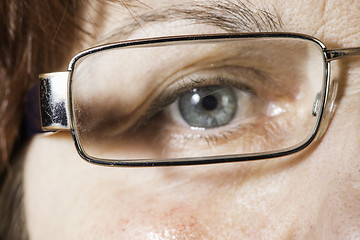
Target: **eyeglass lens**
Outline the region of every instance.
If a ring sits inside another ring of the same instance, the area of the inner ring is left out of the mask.
[[[88,156],[112,160],[123,159],[168,159],[194,157],[207,157],[224,155],[255,154],[278,151],[290,148],[307,140],[315,129],[318,119],[313,109],[317,94],[322,91],[325,76],[322,49],[314,42],[301,39],[285,38],[252,38],[202,42],[177,43],[162,45],[147,45],[130,48],[120,48],[96,52],[85,57],[75,64],[71,85],[73,122],[78,142]]]

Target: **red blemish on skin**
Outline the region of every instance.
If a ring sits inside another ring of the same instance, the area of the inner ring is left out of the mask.
[[[204,236],[207,232],[204,227],[196,216],[197,210],[192,206],[182,203],[173,203],[168,203],[161,208],[147,209],[144,211],[137,212],[140,214],[138,215],[147,214],[142,218],[142,227],[148,230],[149,234],[155,235],[159,239],[204,239]]]
[[[164,217],[162,221],[164,229],[171,230],[167,234],[171,233],[171,239],[183,239],[185,236],[185,239],[202,239],[206,232],[204,227],[199,220],[195,215],[197,211],[191,207],[181,204],[180,206],[172,207],[168,212],[164,212]]]
[[[191,221],[190,227],[191,229],[194,225],[195,227],[196,218],[194,216],[190,216],[190,219],[194,220],[193,221],[192,223]]]

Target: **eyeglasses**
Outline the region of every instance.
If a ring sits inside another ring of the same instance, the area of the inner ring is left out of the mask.
[[[71,131],[79,155],[91,163],[114,166],[155,166],[188,165],[257,160],[279,157],[298,152],[323,135],[334,111],[334,102],[337,90],[337,82],[330,77],[330,61],[346,56],[360,54],[360,48],[328,50],[322,42],[306,35],[287,33],[255,33],[251,34],[228,34],[180,36],[146,39],[109,44],[83,51],[72,59],[67,72],[40,74],[40,92],[42,124],[43,131]]]

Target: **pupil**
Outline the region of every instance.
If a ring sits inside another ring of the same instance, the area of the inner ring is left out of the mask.
[[[202,101],[202,106],[205,110],[210,111],[215,110],[218,104],[218,103],[217,99],[212,95],[210,95],[205,97],[204,97]]]

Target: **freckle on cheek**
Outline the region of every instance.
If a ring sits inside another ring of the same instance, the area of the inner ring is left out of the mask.
[[[332,186],[324,204],[322,213],[318,222],[318,226],[327,233],[330,238],[335,237],[337,239],[358,239],[360,236],[360,178],[357,174],[352,173],[345,176],[341,176],[339,181],[331,185]]]
[[[101,212],[104,218],[100,217],[95,221],[91,221],[97,223],[86,227],[86,231],[89,230],[94,238],[99,237],[109,236],[119,239],[131,239],[135,240],[152,239],[186,239],[190,240],[195,239],[209,239],[209,233],[206,226],[208,225],[205,220],[199,219],[195,216],[203,216],[197,209],[182,203],[165,203],[161,204],[157,203],[143,203],[136,206],[133,204],[127,204],[128,208],[124,205],[119,209],[107,209]],[[105,217],[109,212],[113,212],[113,214],[119,214],[116,221],[111,218]],[[108,221],[104,220],[108,218]]]

